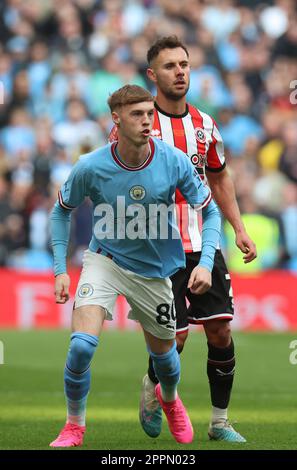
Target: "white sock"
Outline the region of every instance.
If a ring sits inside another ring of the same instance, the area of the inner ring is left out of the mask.
[[[228,418],[228,409],[223,409],[215,407],[212,407],[212,417],[211,421],[212,423],[217,422],[223,420],[227,420]]]
[[[81,426],[85,426],[86,418],[86,407],[87,397],[86,397],[81,400],[77,401],[68,400],[70,399],[66,398],[67,404],[67,417],[66,422],[68,423],[75,424]]]
[[[160,383],[161,387],[161,395],[164,402],[168,402],[175,401],[177,397],[177,389],[176,385],[172,386],[165,385]]]

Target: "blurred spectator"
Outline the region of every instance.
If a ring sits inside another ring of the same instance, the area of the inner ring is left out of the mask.
[[[141,86],[145,86],[145,82],[141,76],[137,72],[136,66],[132,63],[122,63],[117,56],[116,52],[112,51],[105,56],[102,61],[102,67],[94,73],[91,76],[89,84],[89,108],[93,114],[101,116],[103,114],[109,113],[109,108],[107,102],[108,96],[126,83],[133,83]]]
[[[291,180],[297,185],[297,120],[295,121],[289,121],[285,126],[283,131],[284,151],[280,158],[279,165],[279,169]]]
[[[12,68],[12,61],[10,55],[6,53],[4,53],[0,51],[0,80],[3,85],[4,93],[4,102],[7,102],[11,97],[13,85]]]
[[[30,56],[30,64],[28,68],[28,75],[30,86],[30,93],[33,100],[38,100],[42,95],[44,91],[45,86],[51,74],[51,66],[49,62],[49,51],[48,47],[46,43],[42,41],[37,41],[31,45]]]
[[[284,56],[288,57],[292,59],[296,59],[297,55],[297,48],[296,50],[297,41],[296,18],[296,4],[293,8],[288,21],[287,29],[282,36],[279,37],[274,46],[273,53],[273,57],[280,56]]]
[[[33,111],[33,105],[32,98],[30,94],[29,78],[26,70],[22,69],[15,74],[13,84],[12,95],[9,104],[6,109],[7,115],[7,119],[15,108],[21,108],[25,110],[28,114],[28,116],[32,115]]]
[[[71,94],[74,90],[77,96],[85,102],[87,102],[89,73],[85,68],[79,55],[72,53],[67,53],[66,55],[60,56],[57,63],[58,69],[53,75],[50,84],[50,98],[53,102],[63,106],[71,97]]]
[[[253,263],[245,264],[242,261],[242,253],[239,251],[234,242],[234,233],[232,228],[228,222],[225,222],[224,227],[226,250],[229,268],[232,272],[247,273],[256,273],[260,271],[279,267],[282,256],[282,248],[281,229],[278,219],[268,214],[262,213],[250,196],[241,199],[241,207],[242,219],[249,234],[256,244],[258,256]]]
[[[296,184],[288,183],[283,189],[283,210],[281,216],[282,221],[284,228],[284,235],[286,244],[286,248],[288,252],[289,258],[287,266],[291,269],[297,271],[297,239],[296,235],[297,219],[297,189]]]
[[[236,30],[240,23],[240,12],[234,6],[235,2],[231,0],[219,1],[220,0],[216,0],[207,3],[209,4],[203,9],[202,16],[202,23],[208,30],[212,32],[216,41],[222,40],[227,37]]]
[[[20,152],[27,152],[32,153],[35,149],[35,134],[33,129],[32,124],[31,118],[28,112],[22,107],[12,109],[10,116],[8,125],[2,131],[0,135],[0,141],[9,157],[15,161],[17,160],[17,157]]]
[[[284,149],[284,143],[281,137],[281,132],[282,118],[281,114],[272,108],[264,112],[262,118],[262,123],[264,130],[264,140],[262,141],[262,145],[258,155],[259,162],[262,168],[268,170],[274,171],[278,168],[281,155]]]
[[[16,252],[20,252],[28,247],[28,231],[26,213],[26,205],[30,190],[30,185],[24,184],[20,184],[17,182],[8,182],[3,176],[0,180],[0,216],[1,220],[0,231],[0,262],[4,264],[9,264],[9,257]]]
[[[226,148],[231,152],[233,156],[238,156],[244,152],[249,138],[251,137],[255,138],[259,140],[262,136],[262,129],[259,123],[252,117],[246,114],[237,114],[235,110],[228,109],[228,110],[225,109],[224,117],[224,121],[221,126],[221,134],[223,138]]]
[[[281,0],[274,2],[277,4],[270,6],[266,6],[263,10],[259,16],[259,21],[260,25],[263,29],[267,35],[273,38],[277,38],[284,34],[287,30],[288,26],[288,13],[284,7],[286,3],[293,3]]]
[[[206,64],[206,59],[204,50],[200,47],[191,45],[189,48],[189,52],[191,60],[191,81],[188,96],[189,101],[200,108],[202,107],[204,110],[212,115],[216,113],[217,108],[230,105],[232,103],[232,99],[219,71],[216,67]]]
[[[86,107],[82,101],[77,99],[71,99],[67,106],[66,119],[54,126],[52,135],[55,143],[63,147],[67,148],[67,151],[72,154],[74,158],[81,153],[82,146],[88,146],[90,150],[104,143],[102,134],[99,126],[92,120],[88,118]]]

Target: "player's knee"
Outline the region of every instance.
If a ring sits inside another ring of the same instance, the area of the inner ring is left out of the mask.
[[[217,321],[211,322],[211,321],[206,325],[204,325],[206,334],[207,336],[208,342],[214,346],[221,348],[225,348],[229,346],[231,341],[231,331],[230,322],[224,321]]]
[[[92,358],[92,352],[93,347],[90,347],[89,343],[83,339],[79,338],[73,338],[71,341],[70,348],[70,352],[71,356],[81,363],[84,361],[87,364],[89,364]]]
[[[96,336],[83,333],[75,333],[71,335],[71,341],[67,359],[67,367],[74,372],[81,373],[86,370],[89,366],[95,351],[98,344],[98,339]]]
[[[184,345],[188,336],[188,331],[187,331],[183,333],[181,333],[176,335],[176,348],[179,354],[183,351]]]

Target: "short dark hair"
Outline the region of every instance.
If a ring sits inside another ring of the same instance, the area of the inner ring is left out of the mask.
[[[186,47],[179,39],[176,35],[170,35],[172,36],[163,37],[158,39],[150,48],[147,53],[147,61],[149,65],[150,65],[153,60],[154,59],[158,56],[161,51],[165,49],[169,49],[182,48],[186,53],[188,58],[190,56]]]
[[[126,85],[116,91],[109,97],[108,102],[111,111],[112,113],[115,109],[129,104],[133,104],[146,101],[150,102],[155,100],[151,93],[147,90],[137,85]]]

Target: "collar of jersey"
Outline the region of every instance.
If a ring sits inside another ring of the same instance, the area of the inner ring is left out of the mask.
[[[159,107],[157,103],[155,101],[154,105],[157,111],[166,116],[172,118],[181,118],[186,117],[189,111],[189,108],[187,102],[186,105],[186,109],[184,113],[180,114],[172,114],[168,113]]]
[[[134,167],[129,166],[124,163],[118,156],[116,152],[117,142],[116,140],[111,146],[111,150],[112,156],[117,165],[129,171],[138,171],[143,169],[148,166],[151,162],[154,156],[155,150],[155,145],[152,139],[149,140],[150,149],[150,153],[146,159],[141,165]]]

